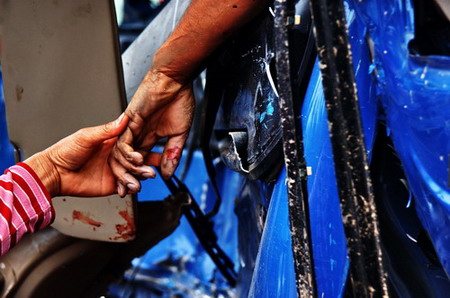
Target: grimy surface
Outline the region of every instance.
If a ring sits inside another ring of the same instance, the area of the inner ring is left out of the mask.
[[[300,138],[301,129],[299,127],[300,123],[300,119],[295,116],[292,96],[289,59],[288,29],[286,20],[293,15],[293,7],[289,6],[293,1],[288,1],[276,0],[274,5],[275,9],[275,33],[276,65],[278,84],[278,88],[280,107],[280,120],[283,133],[283,148],[287,179],[286,180],[288,195],[290,229],[292,240],[292,246],[297,287],[299,297],[315,297],[315,287],[310,228],[308,209],[308,201],[306,191],[306,165],[304,159],[303,147]]]
[[[384,297],[388,296],[386,277],[380,243],[379,226],[368,164],[353,70],[350,46],[348,40],[343,1],[318,0],[310,2],[312,10],[319,61],[319,66],[321,70],[328,118],[329,131],[331,140],[342,216],[350,260],[349,284],[355,297]]]

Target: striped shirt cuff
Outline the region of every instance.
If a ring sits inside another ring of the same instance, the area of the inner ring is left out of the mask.
[[[48,226],[54,221],[55,216],[55,212],[51,202],[51,198],[47,190],[35,172],[26,163],[20,163],[6,170],[4,175],[1,176],[0,183],[0,225],[1,229],[0,234],[0,255],[5,253],[18,242],[25,233],[35,232]]]

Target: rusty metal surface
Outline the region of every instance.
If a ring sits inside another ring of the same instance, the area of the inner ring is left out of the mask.
[[[21,1],[5,1],[1,1],[3,51],[2,64],[9,135],[10,139],[21,152],[22,160],[46,148],[62,138],[83,127],[98,125],[115,119],[122,111],[126,104],[113,3],[109,0],[93,1],[86,0],[76,1],[65,0]],[[135,234],[133,208],[134,200],[131,195],[122,200],[118,195],[104,198],[92,199],[67,197],[53,199],[57,215],[54,227],[66,234],[87,239],[122,242],[132,240]]]

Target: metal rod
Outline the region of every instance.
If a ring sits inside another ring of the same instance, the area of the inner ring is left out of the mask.
[[[316,42],[328,116],[328,123],[333,152],[337,183],[350,263],[350,284],[354,297],[388,297],[386,275],[383,265],[383,257],[380,245],[379,226],[367,158],[352,63],[351,52],[347,34],[346,22],[342,0],[311,0],[310,2],[315,30]]]
[[[283,146],[284,156],[287,178],[287,187],[288,195],[290,228],[295,269],[297,290],[299,297],[314,297],[316,292],[315,289],[314,270],[311,245],[311,239],[307,190],[306,185],[306,166],[304,161],[303,146],[300,138],[301,134],[299,112],[295,113],[292,95],[290,61],[289,57],[288,22],[288,18],[293,16],[293,1],[279,0],[274,1],[275,15],[275,37],[276,67],[280,108],[280,115],[283,138]]]

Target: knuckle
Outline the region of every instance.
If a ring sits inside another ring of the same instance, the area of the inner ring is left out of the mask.
[[[82,138],[86,137],[88,134],[88,128],[82,128],[78,130],[75,134],[75,136]]]
[[[105,123],[107,124],[102,125],[102,131],[105,133],[109,133],[111,131],[113,123],[112,125],[111,121],[110,123]]]
[[[113,150],[112,153],[112,155],[118,162],[121,154],[119,150]]]

